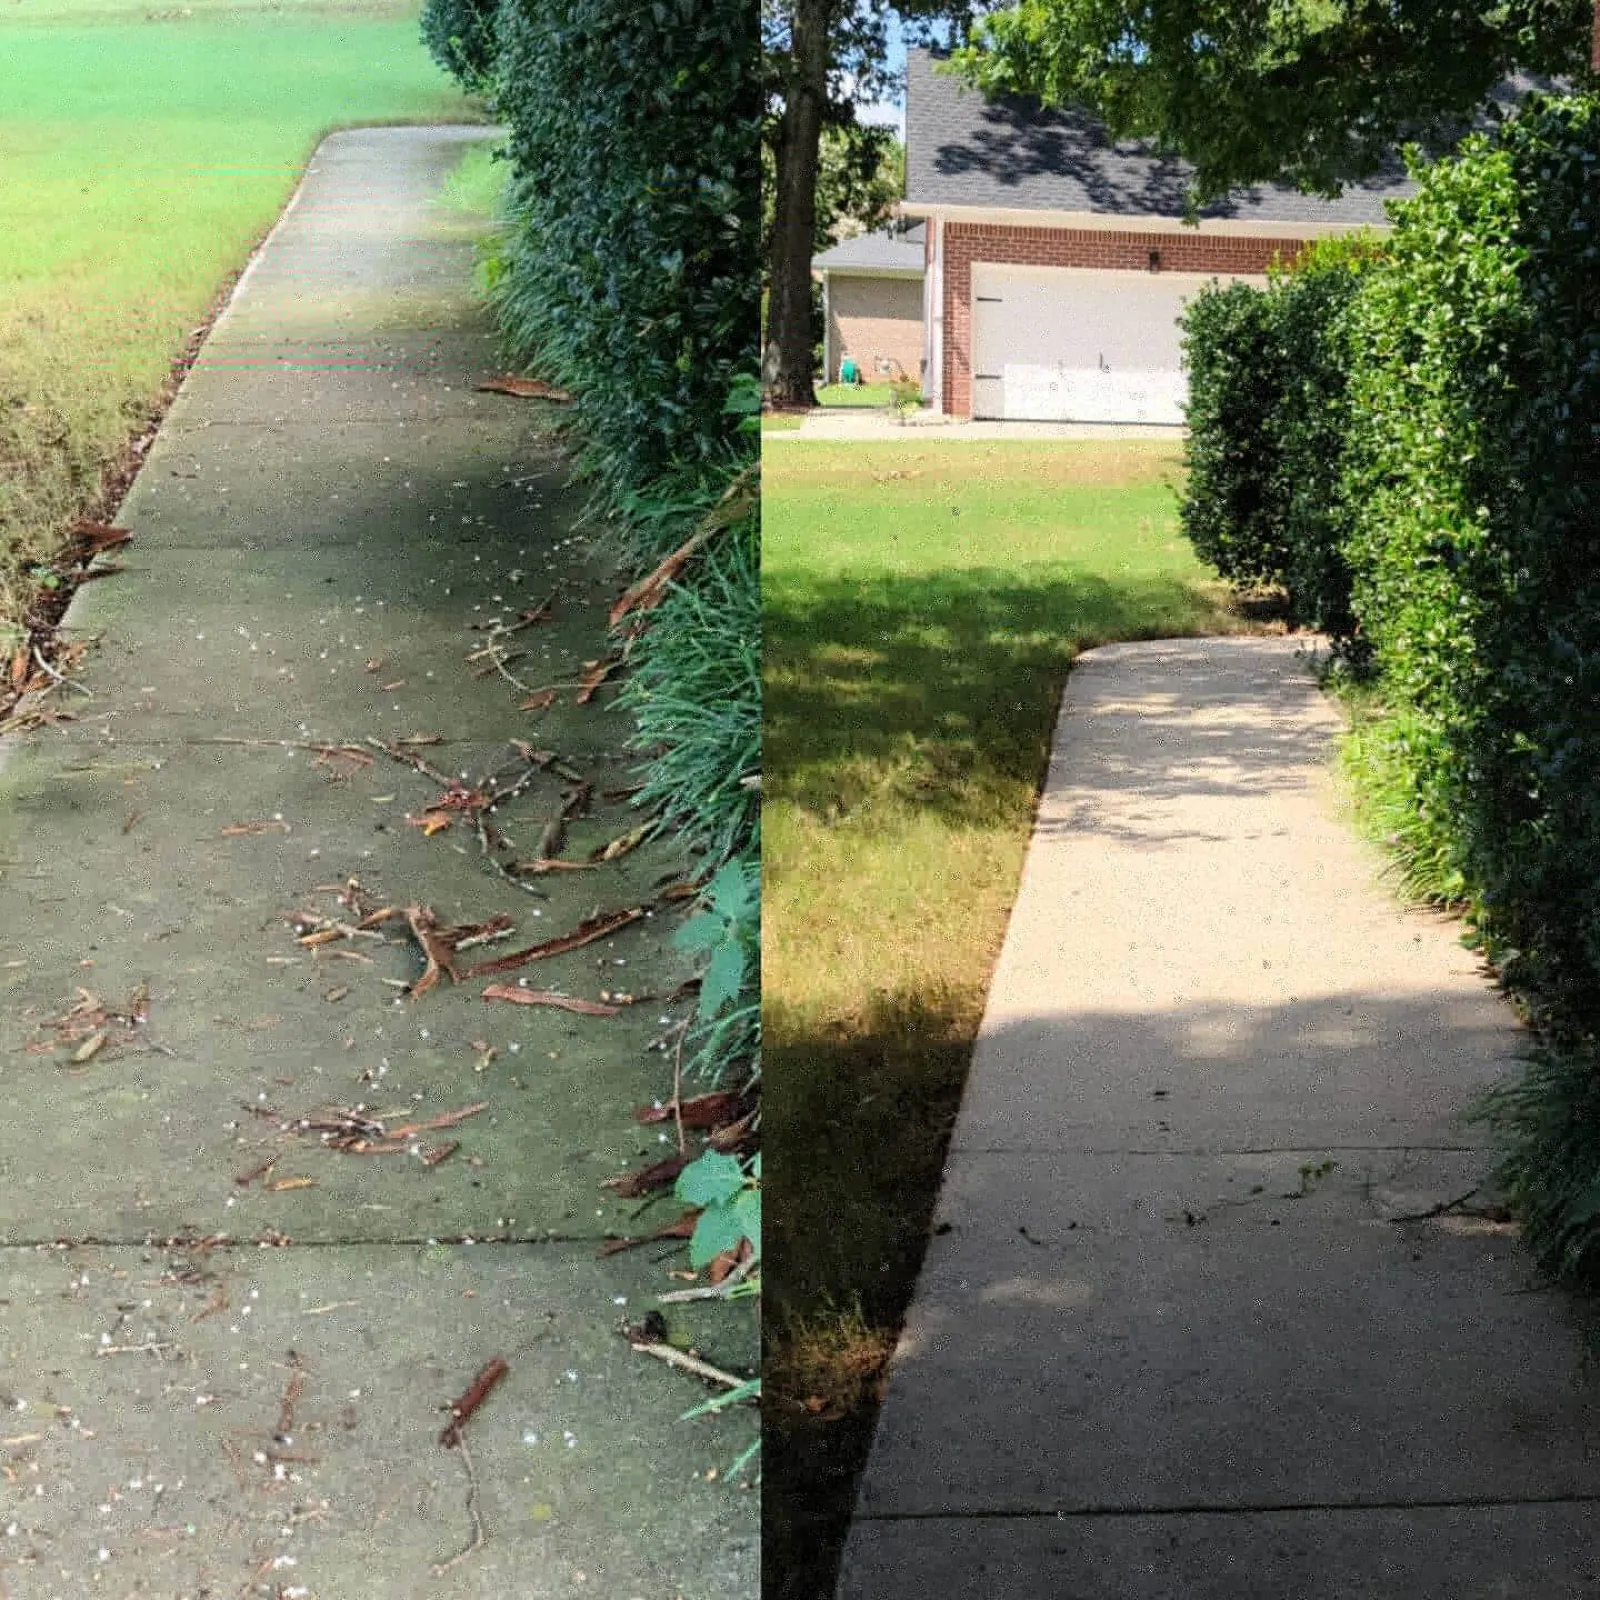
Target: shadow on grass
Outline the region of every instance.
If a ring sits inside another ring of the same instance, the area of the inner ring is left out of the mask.
[[[1032,584],[1007,571],[980,568],[907,576],[884,573],[858,578],[775,578],[764,595],[766,693],[764,715],[768,792],[835,821],[852,812],[887,782],[901,798],[950,822],[987,824],[1016,805],[1019,785],[1029,798],[1040,780],[1064,678],[1077,651],[1111,640],[1161,638],[1234,626],[1216,595],[1179,578],[1129,576],[1115,580],[1056,569]]]
[[[770,1219],[765,1245],[766,1401],[764,1420],[763,1591],[768,1600],[821,1600],[832,1593],[834,1571],[876,1418],[880,1377],[915,1286],[982,1002],[976,993],[935,1004],[907,994],[881,1000],[857,1026],[816,1031],[780,1003],[766,1006],[764,1118],[774,1131],[763,1158]]]

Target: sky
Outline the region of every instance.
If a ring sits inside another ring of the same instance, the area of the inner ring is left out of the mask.
[[[889,126],[897,129],[902,139],[904,138],[904,94],[902,90],[890,101],[858,101],[857,106],[857,118],[862,124]],[[903,74],[906,62],[906,47],[898,18],[891,16],[889,20],[889,44],[886,63],[897,76]]]

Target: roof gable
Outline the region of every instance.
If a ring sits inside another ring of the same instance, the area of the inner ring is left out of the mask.
[[[1080,109],[1048,110],[1032,99],[1008,97],[989,100],[956,77],[934,71],[940,57],[923,48],[908,54],[906,130],[907,202],[1175,219],[1183,218],[1191,167],[1180,159],[1155,155],[1140,141],[1113,142],[1103,124]],[[1239,191],[1200,210],[1201,218],[1346,227],[1387,224],[1384,200],[1406,196],[1415,190],[1398,158],[1386,172],[1330,201],[1277,185]]]

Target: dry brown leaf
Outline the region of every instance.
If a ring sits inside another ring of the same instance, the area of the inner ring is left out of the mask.
[[[653,824],[646,822],[625,834],[613,839],[591,855],[591,861],[597,864],[614,861],[634,850],[647,836]]]
[[[579,705],[590,703],[597,689],[621,663],[621,657],[610,657],[603,660],[585,662],[583,672],[580,678],[580,687],[575,699]]]
[[[534,711],[547,709],[554,704],[557,698],[557,692],[551,688],[529,696],[520,704],[519,709],[523,711]]]
[[[558,403],[568,403],[572,398],[571,394],[542,380],[507,375],[490,379],[478,385],[479,391],[503,394],[519,398],[542,398]]]
[[[254,836],[276,831],[286,833],[290,831],[289,824],[279,819],[264,821],[256,821],[229,825],[220,830],[220,837],[230,837]]]
[[[746,1107],[745,1098],[736,1092],[718,1091],[699,1096],[683,1102],[678,1108],[670,1101],[660,1106],[652,1105],[635,1109],[635,1120],[646,1125],[680,1120],[685,1128],[710,1129],[719,1127],[744,1114]]]
[[[75,1051],[71,1059],[74,1064],[81,1064],[92,1060],[106,1045],[108,1037],[103,1030],[94,1034]]]
[[[126,544],[132,539],[131,530],[98,522],[78,521],[70,530],[73,537],[88,553],[94,554]]]
[[[559,994],[553,991],[525,989],[512,984],[495,984],[485,989],[482,998],[491,1001],[503,1001],[522,1005],[551,1007],[583,1015],[612,1016],[619,1014],[621,1007]]]
[[[675,1155],[651,1166],[604,1181],[602,1187],[610,1189],[622,1198],[636,1198],[673,1184],[684,1167],[688,1165],[689,1157],[685,1155]]]
[[[317,1181],[309,1177],[300,1176],[276,1180],[266,1184],[265,1188],[272,1192],[281,1192],[305,1189],[317,1187]]]

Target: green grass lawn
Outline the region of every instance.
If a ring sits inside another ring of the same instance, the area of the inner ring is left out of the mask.
[[[250,3],[197,0],[174,6],[118,0],[12,0],[0,12],[0,423],[0,658],[28,599],[27,565],[52,553],[69,519],[83,512],[160,401],[173,364],[221,290],[273,222],[319,138],[337,125],[464,119],[474,113],[419,42],[415,7],[333,0]]]
[[[1111,640],[1241,630],[1222,587],[1195,559],[1175,526],[1178,453],[1165,443],[894,443],[787,448],[764,463],[764,1011],[769,1237],[764,1561],[786,1600],[817,1600],[831,1592],[833,1561],[876,1411],[876,1388],[919,1266],[936,1187],[989,977],[1012,902],[1064,678],[1077,650]]]
[[[819,406],[834,408],[887,408],[893,401],[893,385],[885,381],[858,385],[832,384],[819,387],[815,393]]]

